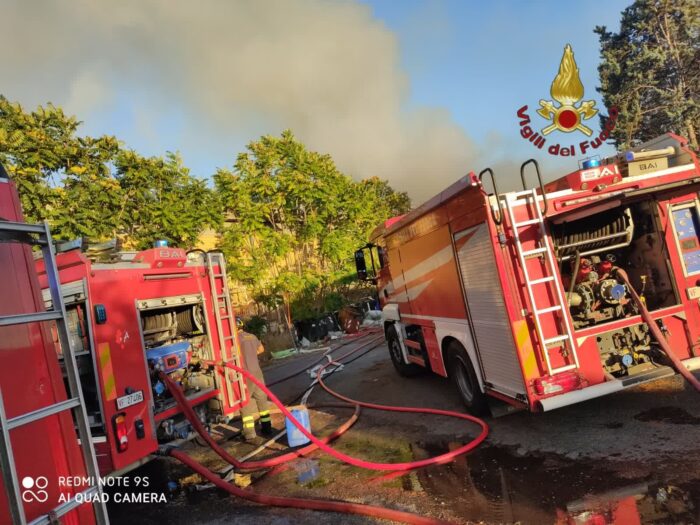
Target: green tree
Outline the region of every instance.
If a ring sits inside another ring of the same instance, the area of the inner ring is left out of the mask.
[[[99,138],[79,137],[76,133],[79,123],[75,117],[65,115],[62,109],[49,104],[26,113],[20,104],[10,102],[0,94],[0,160],[12,175],[17,185],[26,219],[31,222],[48,219],[67,235],[77,233],[76,223],[64,213],[64,205],[68,200],[76,197],[75,191],[78,181],[96,181],[109,175],[108,163],[118,150],[118,142],[114,137],[104,136]]]
[[[214,189],[203,180],[193,177],[177,154],[169,153],[162,157],[145,157],[130,149],[110,135],[97,138],[79,135],[80,121],[50,104],[30,112],[0,96],[0,160],[16,180],[27,221],[49,220],[57,238],[69,239],[82,236],[98,242],[119,236],[127,248],[144,249],[156,239],[165,238],[182,247],[194,246],[201,231],[214,226],[221,234],[221,246],[227,255],[231,277],[250,287],[256,299],[272,308],[286,302],[297,319],[340,306],[355,283],[352,251],[366,242],[368,234],[386,218],[406,212],[411,207],[407,194],[394,191],[387,182],[374,177],[357,183],[339,171],[330,156],[307,150],[288,130],[279,137],[265,136],[249,144],[246,152],[239,155],[232,170],[220,170],[213,176]]]
[[[218,225],[220,221],[220,211],[212,190],[207,185],[205,181],[192,177],[178,154],[168,152],[165,157],[144,157],[131,150],[122,150],[115,159],[115,181],[118,187],[118,204],[113,208],[118,230],[135,249],[149,247],[155,239],[166,239],[181,247],[193,247],[200,233],[205,227]]]
[[[94,138],[77,134],[80,123],[75,117],[66,115],[63,110],[50,104],[30,112],[0,95],[0,160],[9,171],[17,185],[26,220],[30,223],[48,219],[57,239],[86,237],[97,242],[119,236],[129,247],[144,248],[157,238],[166,238],[182,246],[193,246],[199,233],[207,226],[220,224],[220,211],[212,190],[205,181],[192,177],[177,154],[168,153],[165,157],[144,157],[123,147],[113,135]]]
[[[700,127],[700,4],[695,0],[637,0],[622,12],[619,33],[610,32],[602,25],[593,30],[599,35],[602,59],[599,69],[601,85],[598,89],[607,107],[618,106],[620,112],[615,130],[611,134],[617,146],[624,148],[640,143],[666,132],[673,132],[686,137],[697,150]]]
[[[339,171],[330,156],[307,150],[290,131],[284,131],[280,137],[266,136],[248,145],[248,151],[239,155],[233,170],[219,170],[214,179],[226,222],[222,238],[222,246],[227,255],[229,270],[234,278],[250,286],[258,300],[272,306],[289,301],[295,318],[305,317],[322,311],[328,296],[348,287],[351,280],[353,251],[366,241],[368,233],[379,223],[392,215],[406,212],[411,205],[407,196],[393,191],[387,183],[375,178],[357,183]]]

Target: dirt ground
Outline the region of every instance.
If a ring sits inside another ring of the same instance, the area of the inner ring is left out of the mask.
[[[520,523],[524,524],[605,523],[700,523],[700,396],[676,377],[544,414],[521,412],[487,420],[490,437],[475,451],[447,465],[430,467],[387,480],[386,473],[360,470],[318,453],[253,477],[251,490],[266,494],[335,499],[385,506],[459,523]],[[375,520],[335,514],[263,507],[238,500],[214,488],[195,490],[197,480],[186,467],[169,458],[158,458],[129,475],[150,477],[153,489],[167,493],[168,503],[109,505],[111,519],[114,524],[236,524],[371,523]],[[469,441],[478,432],[475,426],[458,419],[364,410],[358,423],[334,445],[343,452],[376,461],[393,462],[420,459],[445,452]],[[431,374],[406,380],[395,373],[383,344],[329,377],[328,384],[347,396],[372,402],[463,410],[451,382]],[[311,411],[312,426],[316,435],[326,435],[352,414],[352,410],[320,407]],[[311,352],[264,368],[268,383],[310,366],[321,354]],[[272,388],[285,403],[292,402],[310,384],[309,374],[302,374]],[[192,444],[185,451],[216,471],[226,465],[209,450]],[[225,447],[239,458],[256,447],[230,439]],[[308,402],[314,406],[338,402],[317,387]],[[261,455],[277,455],[287,442],[282,438],[278,447]],[[283,428],[282,416],[275,416],[275,427]],[[340,356],[358,341],[336,351]]]

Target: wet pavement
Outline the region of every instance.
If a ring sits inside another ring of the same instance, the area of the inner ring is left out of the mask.
[[[501,448],[485,447],[466,457],[459,459],[447,466],[426,468],[418,473],[421,488],[448,504],[460,515],[477,522],[536,524],[550,523],[623,524],[648,523],[700,523],[700,512],[697,503],[700,499],[700,482],[696,481],[679,486],[640,480],[632,483],[612,470],[591,465],[584,462],[549,456],[535,456],[519,457]],[[432,445],[425,450],[433,455],[449,448]]]
[[[474,452],[447,465],[430,467],[397,477],[356,469],[320,454],[252,479],[255,492],[355,501],[395,508],[461,523],[582,524],[691,524],[700,523],[700,397],[676,377],[545,414],[518,413],[488,420],[492,432],[486,442]],[[155,485],[166,491],[168,481],[179,481],[179,487],[169,495],[170,504],[114,504],[109,506],[113,523],[137,524],[302,523],[372,523],[368,518],[261,507],[240,501],[216,489],[194,491],[189,470],[170,459],[160,458],[131,474],[149,475]],[[335,443],[340,450],[368,459],[395,461],[426,458],[456,447],[476,435],[476,429],[456,420],[364,410],[357,425]],[[327,381],[341,393],[360,399],[397,405],[416,405],[461,410],[460,402],[449,381],[429,375],[407,380],[395,374],[384,346],[353,362]],[[325,408],[312,412],[313,432],[324,435],[348,417],[348,410]],[[268,383],[311,364],[321,355],[307,354],[264,370]],[[309,376],[302,374],[272,388],[285,402],[294,399],[309,384]],[[194,445],[187,451],[213,469],[224,466],[211,452]],[[309,402],[319,404],[334,400],[324,392],[315,390]],[[250,446],[232,442],[228,446],[239,457],[251,450]]]

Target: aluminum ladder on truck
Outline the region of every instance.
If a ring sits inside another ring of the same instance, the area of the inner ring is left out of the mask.
[[[5,316],[0,316],[0,327],[55,320],[60,344],[64,358],[64,365],[69,387],[69,398],[45,407],[7,419],[2,396],[0,391],[0,465],[7,494],[10,512],[14,525],[27,525],[10,437],[10,431],[19,427],[68,410],[72,411],[76,424],[87,475],[94,484],[82,491],[80,501],[73,497],[55,507],[51,512],[32,521],[30,525],[55,523],[62,516],[89,501],[93,506],[97,525],[108,525],[109,521],[99,479],[99,471],[75,357],[68,331],[66,314],[55,257],[55,252],[48,224],[35,225],[8,221],[0,221],[0,242],[18,242],[41,246],[53,307],[48,311]]]
[[[524,275],[525,285],[532,310],[532,316],[539,340],[542,346],[548,373],[552,375],[580,367],[573,337],[573,330],[567,315],[568,304],[563,293],[559,280],[556,276],[556,265],[539,202],[537,188],[503,195],[512,230],[516,251]],[[553,286],[554,305],[543,308],[537,308],[535,286]],[[549,353],[549,348],[567,348],[568,354],[573,358],[573,362],[553,369]],[[524,250],[520,237],[520,231],[537,224],[536,248]],[[535,279],[530,278],[526,260],[533,256],[544,257],[543,276]],[[557,333],[545,338],[541,317],[550,313],[555,313]],[[534,218],[518,222],[515,218],[514,205],[524,204],[532,211],[526,215]],[[535,161],[529,160],[521,166],[521,176],[525,188],[524,167],[531,162],[535,164],[542,194],[544,193],[538,166]],[[542,200],[547,204],[544,196]]]
[[[223,360],[239,367],[241,366],[240,353],[238,346],[237,328],[229,291],[226,268],[225,258],[222,252],[206,252],[205,256],[211,289],[214,300],[213,307],[217,332]],[[244,397],[246,387],[243,375],[225,367],[225,376],[228,382],[226,390],[229,403],[229,406],[234,406],[235,402],[231,385],[237,380],[242,398]],[[218,290],[217,279],[221,282],[221,294]],[[218,265],[219,274],[215,269]],[[220,313],[223,308],[224,314]]]

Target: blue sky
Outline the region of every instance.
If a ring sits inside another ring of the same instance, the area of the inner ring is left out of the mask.
[[[507,182],[515,180],[514,167],[533,155],[540,159],[548,179],[576,168],[575,160],[554,158],[538,151],[520,137],[516,110],[527,103],[533,118],[540,98],[547,98],[566,43],[572,44],[587,99],[593,98],[603,110],[596,88],[599,56],[595,25],[618,29],[620,13],[631,0],[594,0],[585,2],[368,0],[298,0],[171,2],[166,4],[134,0],[100,5],[70,0],[53,4],[14,1],[0,21],[0,55],[5,71],[3,94],[30,107],[49,101],[62,105],[84,121],[83,132],[94,135],[113,134],[141,153],[156,155],[178,150],[195,175],[206,178],[219,167],[231,166],[248,141],[290,127],[312,148],[331,153],[342,169],[355,178],[379,175],[412,195],[416,203],[436,193],[463,173],[490,165],[498,166]],[[585,136],[555,132],[550,142],[576,143]],[[597,131],[597,117],[588,122]],[[534,123],[538,129],[546,124],[541,119]],[[32,41],[23,37],[31,27]]]
[[[550,99],[549,87],[556,74],[565,44],[572,44],[585,92],[584,100],[595,99],[599,108],[604,107],[596,90],[598,82],[599,45],[593,29],[598,24],[618,31],[620,13],[630,2],[626,0],[591,0],[584,2],[501,1],[491,2],[462,1],[375,0],[367,2],[376,16],[398,35],[401,48],[401,62],[411,80],[410,104],[445,106],[456,121],[487,149],[494,133],[503,138],[515,159],[530,155],[534,150],[518,136],[516,110],[527,103],[532,118],[540,98]],[[559,135],[562,143],[572,136],[583,137],[579,134]]]

